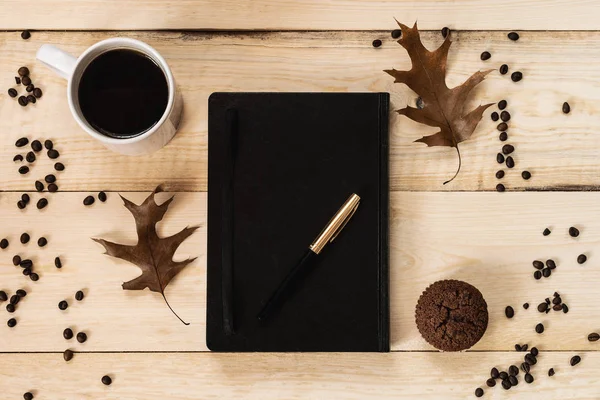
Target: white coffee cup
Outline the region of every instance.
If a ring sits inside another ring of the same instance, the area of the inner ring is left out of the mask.
[[[112,38],[104,40],[93,45],[76,58],[52,45],[42,45],[35,56],[43,63],[60,76],[68,80],[67,94],[69,106],[74,118],[89,135],[98,140],[108,148],[116,152],[127,155],[139,155],[151,153],[165,146],[174,136],[182,116],[183,103],[181,94],[176,86],[174,78],[168,65],[164,59],[154,48],[143,42],[128,38]],[[93,128],[83,116],[78,100],[78,92],[80,80],[89,64],[97,57],[105,52],[119,49],[128,49],[137,51],[142,53],[154,61],[162,70],[166,78],[168,86],[168,102],[164,113],[158,122],[148,130],[134,137],[120,139],[107,136]]]

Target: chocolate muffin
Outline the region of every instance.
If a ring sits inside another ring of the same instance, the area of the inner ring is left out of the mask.
[[[429,343],[438,349],[445,351],[460,351],[470,348],[479,341],[487,329],[488,321],[487,304],[479,290],[466,282],[455,280],[442,280],[432,284],[423,292],[418,301],[415,314],[417,327],[423,338]]]

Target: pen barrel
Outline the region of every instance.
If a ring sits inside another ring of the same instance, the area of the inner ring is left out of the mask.
[[[257,316],[259,321],[264,321],[270,317],[283,303],[287,299],[292,295],[295,290],[297,285],[310,271],[317,257],[316,253],[309,249],[295,266],[287,275],[276,290],[272,294],[260,312]]]

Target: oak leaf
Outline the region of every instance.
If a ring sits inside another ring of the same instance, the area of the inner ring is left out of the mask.
[[[459,163],[458,168],[454,176],[443,184],[453,180],[459,173],[461,166],[461,158],[458,144],[470,138],[482,117],[483,112],[494,103],[481,105],[469,112],[464,112],[463,108],[472,89],[481,82],[491,70],[477,72],[470,77],[461,85],[451,89],[446,86],[446,66],[448,53],[451,43],[449,34],[441,46],[433,51],[427,50],[421,41],[416,22],[412,29],[398,22],[402,33],[398,43],[405,48],[412,62],[412,67],[410,71],[386,70],[384,71],[395,78],[395,83],[404,83],[421,97],[424,107],[418,108],[407,107],[396,111],[417,122],[441,129],[436,133],[414,141],[424,143],[430,146],[441,146],[454,147],[457,151]]]
[[[161,293],[168,307],[179,320],[186,325],[190,325],[180,318],[171,307],[166,298],[164,290],[174,277],[197,258],[190,258],[186,260],[177,262],[173,261],[173,256],[180,244],[194,232],[198,227],[187,227],[178,233],[170,237],[160,238],[156,231],[156,224],[163,219],[174,197],[170,198],[159,206],[155,200],[155,194],[163,191],[159,185],[139,206],[120,195],[125,207],[132,213],[135,220],[138,240],[135,246],[118,244],[101,239],[91,239],[104,246],[107,255],[122,259],[136,265],[142,270],[142,274],[138,277],[121,285],[124,290],[142,290],[146,288],[152,291]]]

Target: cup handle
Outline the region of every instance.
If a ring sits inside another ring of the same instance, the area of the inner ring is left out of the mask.
[[[58,75],[68,80],[73,73],[77,60],[78,59],[71,55],[52,45],[44,44],[37,50],[36,58],[44,64]]]

